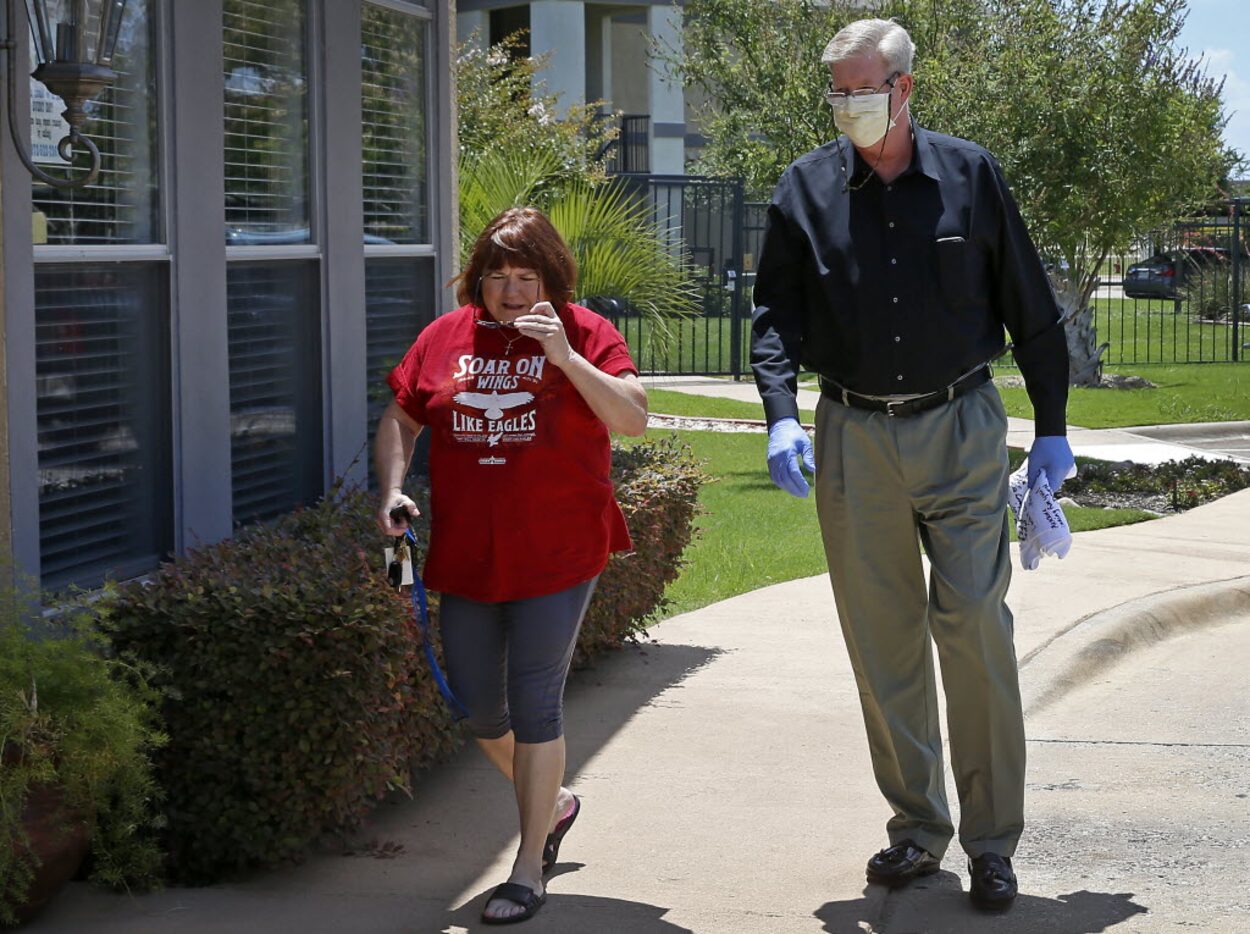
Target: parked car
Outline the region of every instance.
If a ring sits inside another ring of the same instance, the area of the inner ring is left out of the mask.
[[[1130,298],[1150,298],[1173,299],[1179,298],[1187,276],[1218,263],[1227,263],[1230,259],[1230,252],[1227,248],[1206,246],[1183,248],[1155,254],[1146,260],[1129,267],[1123,279],[1123,294]]]

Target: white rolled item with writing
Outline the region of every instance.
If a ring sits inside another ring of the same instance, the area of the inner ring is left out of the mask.
[[[1010,478],[1009,485],[1010,502],[1016,519],[1021,565],[1026,570],[1035,570],[1044,556],[1052,555],[1062,559],[1070,551],[1072,536],[1061,506],[1056,500],[1044,470],[1040,474],[1036,487],[1029,489],[1027,460]]]

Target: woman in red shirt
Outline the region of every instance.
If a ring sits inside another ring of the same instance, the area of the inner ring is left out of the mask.
[[[400,505],[417,515],[415,504],[400,489],[419,432],[430,429],[431,537],[423,575],[426,585],[441,592],[440,627],[449,681],[486,756],[515,784],[522,837],[509,881],[496,889],[482,914],[485,923],[512,923],[530,918],[546,900],[543,875],[555,861],[560,841],[580,810],[580,801],[562,785],[565,763],[562,714],[564,684],[582,617],[610,553],[632,547],[611,483],[609,431],[641,436],[648,420],[646,396],[624,340],[608,320],[572,302],[577,270],[571,253],[547,218],[534,208],[513,208],[496,217],[478,237],[457,289],[462,306],[429,324],[387,380],[396,396],[382,417],[375,440],[376,471],[382,491],[377,522],[386,535],[403,534],[389,514]]]

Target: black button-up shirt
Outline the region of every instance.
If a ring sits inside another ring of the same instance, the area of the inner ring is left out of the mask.
[[[973,143],[914,126],[914,157],[908,169],[888,185],[871,170],[843,137],[799,158],[784,172],[772,200],[754,288],[752,365],[770,425],[779,418],[797,415],[797,373],[800,365],[854,392],[877,396],[935,392],[1003,351],[1008,332],[1035,411],[1038,435],[1064,435],[1069,359],[1058,308],[1044,270],[997,163],[987,151]]]

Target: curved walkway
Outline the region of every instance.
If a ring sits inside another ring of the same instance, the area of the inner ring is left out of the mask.
[[[1178,516],[1078,535],[1066,560],[1047,559],[1036,572],[1016,571],[1011,591],[1029,733],[1028,829],[1017,858],[1023,893],[1007,919],[974,914],[966,904],[966,871],[954,846],[940,874],[895,894],[863,884],[863,861],[884,843],[885,807],[873,785],[857,698],[825,576],[778,584],[666,621],[654,629],[655,642],[625,650],[572,680],[569,691],[569,782],[585,802],[583,816],[564,844],[546,908],[523,931],[588,934],[804,934],[971,934],[1008,931],[1018,934],[1250,930],[1250,692],[1250,495],[1250,489]],[[511,791],[471,749],[421,783],[414,800],[388,803],[370,820],[351,856],[326,851],[298,866],[207,889],[176,889],[132,899],[73,884],[28,932],[379,934],[473,931],[489,890],[506,877],[515,842]]]

